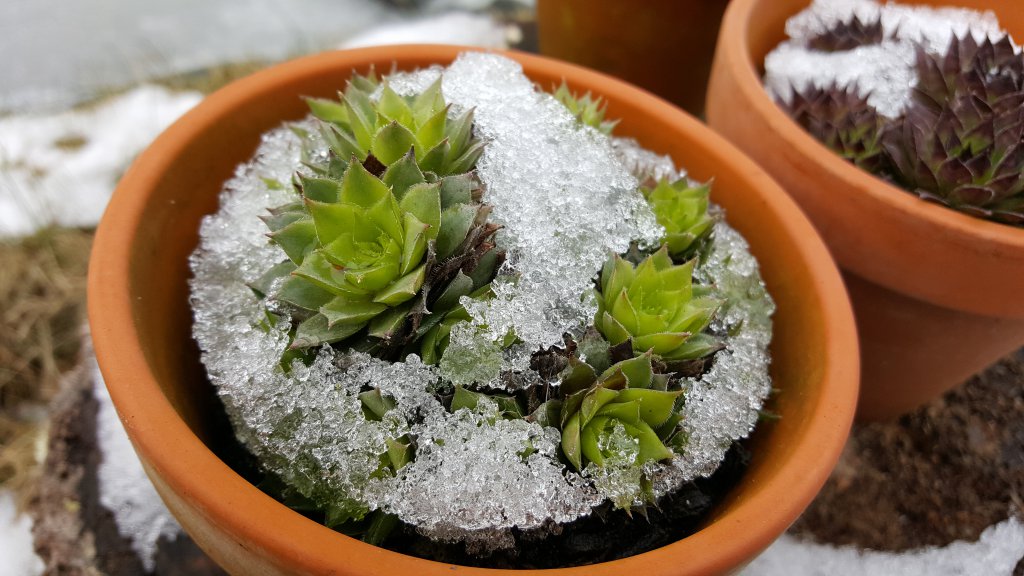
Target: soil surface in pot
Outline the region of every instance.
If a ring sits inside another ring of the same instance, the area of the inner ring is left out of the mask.
[[[897,551],[926,546],[942,546],[957,540],[976,541],[984,529],[1006,519],[1009,514],[1024,515],[1024,350],[1020,350],[941,398],[893,422],[855,425],[840,461],[822,492],[790,531],[819,542],[881,550]]]

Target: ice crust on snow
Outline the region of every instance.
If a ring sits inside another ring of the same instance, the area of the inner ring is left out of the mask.
[[[284,126],[267,134],[253,161],[241,166],[222,192],[220,212],[203,220],[200,249],[192,256],[194,328],[210,378],[221,396],[239,440],[291,488],[323,505],[342,503],[390,512],[434,539],[466,542],[483,550],[512,545],[511,528],[540,533],[586,515],[602,501],[635,499],[627,480],[611,468],[573,473],[558,462],[559,431],[533,423],[498,419],[494,404],[482,401],[474,411],[447,412],[433,393],[467,377],[492,387],[514,388],[538,382],[537,374],[522,365],[536,348],[561,342],[562,332],[583,330],[593,317],[592,282],[609,251],[625,252],[630,240],[655,243],[662,232],[638,190],[630,159],[646,170],[679,173],[667,158],[637,153],[635,143],[611,141],[593,129],[583,128],[552,97],[537,92],[516,63],[495,55],[467,52],[448,69],[432,68],[390,79],[396,92],[417,91],[444,73],[443,89],[454,110],[475,107],[476,128],[489,144],[477,167],[494,220],[505,226],[499,241],[511,257],[495,283],[496,298],[486,303],[467,302],[476,322],[464,324],[438,367],[423,365],[415,355],[398,364],[324,347],[309,367],[296,363],[288,375],[275,367],[288,340],[286,323],[264,333],[258,326],[262,307],[247,286],[285,256],[279,248],[266,242],[261,213],[292,200],[292,191],[269,189],[266,179],[287,182],[300,164],[300,140]],[[729,336],[712,370],[688,386],[694,398],[686,407],[692,447],[669,464],[648,466],[660,495],[713,470],[733,440],[748,435],[769,389],[765,345],[770,337],[772,306],[744,241],[723,222],[714,230],[718,240],[699,277],[736,300],[732,308],[723,311],[713,329]],[[415,459],[396,474],[374,475],[387,438],[416,437]],[[374,385],[397,403],[382,421],[366,421],[357,394]],[[512,329],[525,343],[509,354],[493,343]],[[472,363],[451,360],[468,351],[474,354]],[[483,372],[459,372],[483,366]]]
[[[874,0],[815,0],[810,6],[787,21],[786,31],[789,38],[765,57],[765,85],[772,98],[789,102],[795,89],[802,90],[807,87],[854,86],[882,115],[892,118],[899,117],[909,104],[911,89],[918,83],[914,66],[916,59],[915,44],[919,44],[932,53],[945,54],[953,36],[962,37],[970,33],[978,42],[988,38],[995,40],[1005,34],[992,11],[980,12],[962,8],[939,8],[903,5],[895,3],[881,4]],[[881,21],[886,40],[879,44],[859,47],[852,50],[829,53],[810,49],[807,45],[809,40],[841,22],[849,22],[855,15],[865,22]]]
[[[789,535],[784,535],[740,573],[741,576],[852,576],[875,575],[926,576],[1012,576],[1016,565],[1024,556],[1024,523],[1015,516],[986,529],[977,542],[957,541],[943,547],[931,547],[901,552],[883,552],[827,545],[804,541]]]

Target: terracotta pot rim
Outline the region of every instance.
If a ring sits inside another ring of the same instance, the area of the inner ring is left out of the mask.
[[[140,227],[143,210],[162,171],[193,137],[224,118],[236,104],[271,86],[313,72],[340,68],[338,63],[431,58],[442,63],[471,48],[438,45],[413,45],[368,48],[310,56],[270,68],[238,81],[209,96],[157,138],[125,174],[98,229],[90,263],[88,308],[96,353],[113,400],[136,449],[174,490],[194,500],[207,520],[237,536],[244,547],[255,546],[276,556],[297,559],[302,569],[312,572],[329,569],[386,574],[374,566],[380,560],[388,567],[423,574],[450,573],[453,566],[398,554],[348,538],[296,513],[258,490],[216,457],[185,423],[162,391],[142,349],[134,317],[129,271],[133,238]],[[724,515],[691,537],[637,556],[598,565],[539,571],[548,574],[618,574],[643,572],[646,576],[675,574],[683,557],[692,570],[725,570],[767,546],[800,513],[826,479],[848,433],[856,401],[858,372],[854,321],[840,276],[820,239],[802,213],[777,185],[737,149],[690,117],[656,97],[604,75],[542,57],[513,52],[492,51],[508,55],[528,68],[556,66],[574,80],[601,84],[643,102],[672,126],[699,131],[711,153],[730,155],[742,169],[756,173],[773,210],[804,240],[797,250],[819,289],[812,304],[821,307],[826,333],[821,394],[813,412],[817,417],[786,455],[787,461],[824,464],[810,469],[791,465],[760,487],[745,509]],[[462,573],[508,573],[503,571],[458,567]],[[732,543],[723,553],[715,551],[726,538]],[[308,549],[323,553],[309,559]],[[171,440],[175,450],[166,449]]]
[[[730,60],[729,67],[736,73],[739,88],[758,114],[764,117],[782,140],[806,157],[815,159],[821,169],[837,180],[852,182],[857,191],[883,207],[952,231],[963,238],[964,242],[997,244],[1016,250],[1024,250],[1024,229],[971,216],[941,205],[919,199],[911,193],[844,160],[796,124],[769,96],[759,75],[760,64],[752,61],[749,34],[754,7],[762,0],[732,0],[723,19],[719,53]],[[724,45],[732,45],[727,51],[720,48]]]

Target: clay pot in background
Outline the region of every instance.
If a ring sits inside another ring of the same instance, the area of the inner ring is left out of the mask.
[[[540,50],[542,54],[586,66],[620,78],[650,91],[676,104],[695,116],[703,114],[706,87],[719,26],[728,0],[645,0],[637,2],[622,0],[537,0],[537,16]]]
[[[1024,230],[975,218],[920,199],[848,163],[804,131],[770,100],[761,83],[765,55],[784,39],[784,21],[810,4],[810,0],[733,0],[723,21],[708,94],[707,122],[762,165],[794,197],[816,225],[845,274],[860,331],[862,377],[858,419],[873,420],[894,418],[944,393],[1024,343]],[[1018,0],[918,0],[905,3],[993,9],[1005,29],[1018,38],[1024,37],[1024,14]]]
[[[98,230],[90,263],[89,314],[96,353],[106,383],[131,440],[158,492],[189,534],[215,560],[234,574],[437,575],[539,574],[534,571],[490,571],[427,561],[369,545],[331,530],[277,502],[244,479],[220,458],[233,439],[203,370],[191,333],[187,260],[197,243],[200,218],[216,210],[218,193],[237,165],[251,157],[263,132],[308,114],[302,96],[333,96],[353,70],[410,69],[451,62],[463,48],[438,46],[390,46],[315,55],[271,68],[215,92],[166,131],[138,159],[119,184]],[[598,93],[607,99],[609,116],[622,119],[615,133],[634,137],[654,152],[670,154],[697,179],[716,178],[712,198],[727,209],[730,223],[747,237],[778,307],[771,351],[774,385],[782,390],[769,405],[782,419],[760,424],[751,442],[752,461],[743,478],[697,534],[641,555],[608,563],[542,572],[555,575],[644,576],[712,575],[730,573],[757,555],[790,525],[815,496],[837,460],[852,421],[858,375],[856,338],[852,315],[838,271],[809,222],[778,185],[742,153],[694,119],[654,96],[601,74],[545,58],[511,53],[533,80],[545,86],[566,79],[572,89]]]

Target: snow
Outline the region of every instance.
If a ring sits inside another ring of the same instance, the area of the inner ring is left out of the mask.
[[[979,41],[987,37],[995,39],[1005,34],[991,11],[981,12],[959,8],[933,8],[926,6],[910,6],[894,3],[880,4],[874,0],[815,0],[811,6],[787,21],[786,31],[790,39],[782,43],[765,58],[765,86],[774,99],[789,101],[794,89],[801,90],[810,85],[824,88],[834,84],[841,87],[854,86],[880,114],[893,118],[900,116],[909,103],[911,90],[917,81],[914,66],[916,59],[915,45],[920,44],[933,53],[945,54],[953,35],[960,37],[970,33]],[[807,45],[808,40],[841,22],[849,22],[855,14],[864,22],[881,20],[885,40],[879,44],[858,47],[852,50],[829,53],[810,49]]]
[[[102,459],[98,468],[99,500],[102,505],[113,513],[120,535],[130,539],[134,551],[138,555],[147,571],[153,571],[157,541],[162,535],[172,540],[181,532],[181,528],[162,502],[146,475],[117,414],[93,355],[87,361],[93,376],[94,395],[98,403],[97,422],[97,440]]]
[[[898,553],[871,551],[860,551],[851,547],[836,547],[802,541],[790,535],[784,535],[740,573],[740,576],[856,576],[871,575],[888,576],[1011,576],[1017,563],[1024,557],[1024,524],[1019,519],[1013,517],[986,529],[977,542],[956,542],[944,547],[932,547]]]
[[[48,110],[74,105],[115,89],[158,78],[209,68],[220,64],[251,61],[274,62],[328,48],[361,31],[400,18],[400,12],[382,2],[367,0],[166,0],[81,0],[6,0],[0,3],[0,32],[6,57],[0,63],[0,112],[18,112]]]
[[[44,565],[42,561],[34,552],[31,530],[33,521],[26,515],[18,515],[13,494],[5,490],[0,490],[0,576],[35,576],[43,573]]]
[[[349,39],[338,45],[339,49],[391,44],[441,43],[489,48],[508,48],[507,38],[516,29],[502,26],[489,16],[473,14],[465,12],[453,12],[407,21],[386,24],[372,28]]]
[[[535,89],[515,62],[494,54],[467,52],[446,70],[434,68],[389,79],[398,93],[416,92],[444,73],[443,91],[454,113],[473,107],[476,129],[489,143],[477,166],[493,221],[504,226],[498,241],[515,265],[503,268],[493,286],[496,296],[485,303],[462,300],[472,317],[465,342],[456,331],[439,367],[424,366],[415,355],[395,364],[325,346],[310,367],[296,363],[287,374],[275,367],[288,339],[286,322],[266,331],[256,327],[264,309],[247,285],[285,257],[280,248],[267,242],[260,213],[293,200],[293,191],[271,188],[266,181],[286,182],[300,165],[300,142],[286,126],[267,133],[253,160],[239,167],[221,196],[221,210],[203,220],[199,250],[191,257],[194,330],[209,377],[220,395],[240,441],[287,485],[323,506],[343,501],[392,513],[432,538],[490,548],[512,545],[511,530],[542,531],[585,515],[605,499],[619,500],[617,483],[565,470],[557,458],[559,431],[521,420],[508,422],[479,406],[477,413],[446,411],[432,392],[465,377],[464,351],[495,350],[495,380],[471,379],[493,388],[539,376],[527,367],[518,375],[517,355],[528,361],[532,350],[560,341],[564,331],[579,332],[593,320],[594,308],[582,295],[592,294],[592,279],[611,252],[625,252],[631,238],[653,243],[663,234],[639,191],[620,148],[596,130],[581,127],[561,103]],[[661,495],[715,469],[733,439],[749,434],[769,387],[766,350],[772,307],[746,243],[725,224],[719,224],[714,251],[701,268],[702,280],[729,295],[735,306],[722,311],[719,328],[728,346],[705,377],[693,382],[685,420],[700,424],[689,430],[690,447],[670,464],[651,465],[655,493]],[[416,437],[417,457],[394,476],[375,474],[387,438]],[[380,422],[365,419],[357,395],[368,383],[394,399],[396,407]],[[507,355],[494,343],[511,329],[525,343]],[[320,158],[322,143],[313,143],[310,158]]]
[[[0,118],[0,237],[24,235],[48,224],[68,226],[92,226],[97,223],[120,176],[137,154],[179,116],[199,102],[201,95],[195,92],[177,92],[158,86],[144,85],[92,107],[50,115],[25,115]]]

